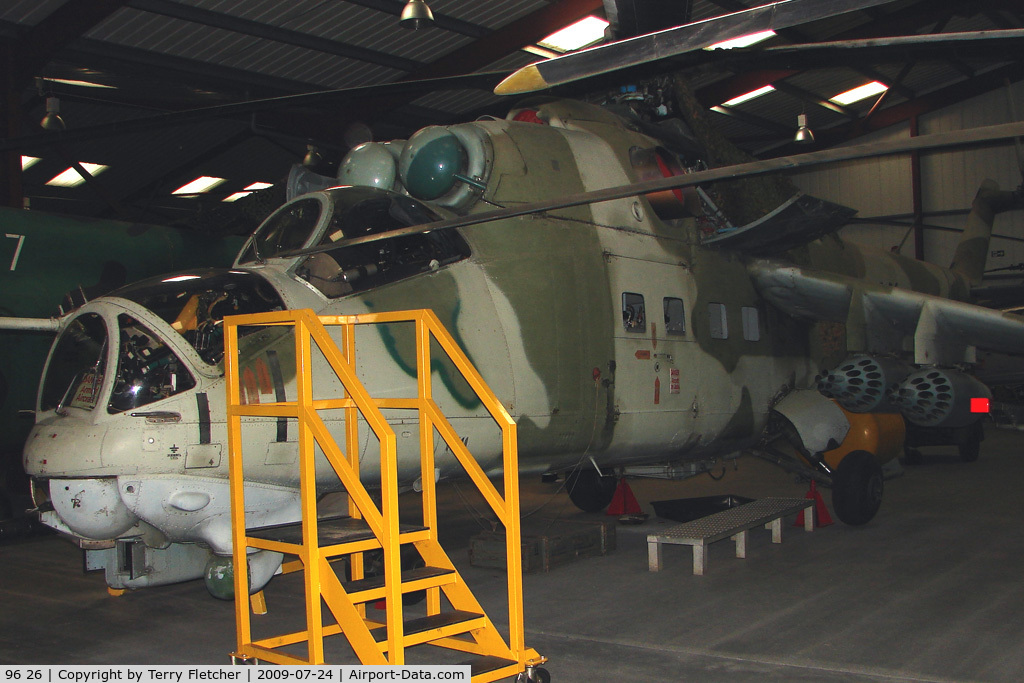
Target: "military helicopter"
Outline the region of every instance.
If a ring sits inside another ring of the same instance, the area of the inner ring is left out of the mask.
[[[21,470],[20,455],[32,423],[19,413],[32,411],[52,334],[57,330],[59,316],[98,296],[143,277],[180,268],[230,264],[242,241],[241,237],[211,238],[194,231],[140,223],[93,219],[89,220],[45,212],[0,208],[0,223],[5,227],[0,244],[0,317],[0,457],[0,523],[29,506],[27,479]]]
[[[1024,126],[813,154],[803,161],[791,158],[706,170],[691,126],[651,124],[637,109],[546,97],[514,105],[506,116],[419,130],[406,140],[364,143],[348,152],[335,179],[296,174],[291,184],[303,190],[268,218],[245,243],[230,270],[188,270],[141,281],[89,302],[63,318],[41,382],[37,419],[23,456],[44,521],[98,551],[91,558],[113,588],[135,588],[195,578],[231,553],[227,485],[225,388],[220,320],[227,315],[307,307],[331,315],[429,308],[449,327],[518,423],[521,470],[529,474],[565,473],[572,501],[587,511],[606,506],[620,473],[681,477],[705,471],[719,457],[756,448],[788,467],[831,486],[837,517],[852,525],[870,522],[882,502],[882,465],[903,446],[904,418],[928,428],[970,429],[978,418],[973,401],[989,393],[958,366],[970,362],[974,345],[1012,353],[1024,344],[1024,320],[963,302],[982,273],[994,212],[1021,205],[1017,194],[983,186],[953,266],[945,268],[855,246],[834,234],[854,212],[795,192],[758,219],[734,227],[705,187],[707,183],[845,158],[1022,135]],[[252,427],[262,460],[248,466],[247,519],[252,524],[285,523],[298,519],[297,444],[287,421],[266,420]],[[295,370],[286,339],[260,328],[240,341],[248,401],[295,396]],[[386,396],[410,383],[408,331],[396,328],[362,340],[357,365],[371,393]],[[502,456],[480,407],[441,362],[439,400],[486,472],[498,473]],[[808,6],[789,0],[730,19],[745,32]],[[253,590],[267,582],[280,565],[280,555],[250,557]],[[400,442],[399,480],[414,489],[421,469]],[[604,74],[602,48],[584,53],[577,75]],[[455,458],[438,445],[437,479],[456,476]],[[361,475],[369,482],[380,473],[364,440]],[[827,348],[822,322],[843,326],[836,348]],[[831,374],[818,383],[823,361],[838,352],[841,360]],[[642,42],[609,44],[615,62]],[[417,429],[403,425],[401,442],[419,444]],[[679,55],[704,46],[706,36],[674,51]]]

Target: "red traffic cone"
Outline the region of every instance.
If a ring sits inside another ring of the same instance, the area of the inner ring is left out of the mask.
[[[805,498],[815,500],[814,510],[815,518],[815,526],[820,528],[833,524],[833,521],[821,494],[816,487],[816,483],[812,478],[808,492],[805,494]],[[800,511],[796,520],[794,526],[804,526],[804,511]]]
[[[616,516],[636,514],[640,514],[642,510],[625,478],[623,476],[620,480],[616,490],[606,512],[607,515]]]

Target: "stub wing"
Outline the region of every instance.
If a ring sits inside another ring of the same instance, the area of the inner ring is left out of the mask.
[[[962,302],[900,288],[877,285],[861,279],[806,269],[783,262],[764,259],[750,263],[749,270],[756,287],[769,302],[789,314],[806,319],[846,324],[849,350],[876,352],[913,351],[916,364],[951,364],[975,361],[975,348],[1015,354],[1024,353],[1024,317]]]
[[[786,251],[833,233],[848,223],[857,211],[853,209],[808,195],[799,192],[773,211],[754,222],[741,227],[721,230],[701,242],[705,246],[726,248],[748,254],[771,255]]]

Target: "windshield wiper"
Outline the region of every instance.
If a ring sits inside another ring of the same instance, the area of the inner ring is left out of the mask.
[[[253,252],[256,259],[256,263],[262,265],[266,262],[264,258],[260,255],[258,245],[258,238],[255,234],[253,237],[252,244]]]

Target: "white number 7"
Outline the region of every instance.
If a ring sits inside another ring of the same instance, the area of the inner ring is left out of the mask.
[[[9,270],[11,271],[15,271],[25,239],[25,235],[13,234],[7,233],[5,237],[17,240],[17,245],[14,252]]]

